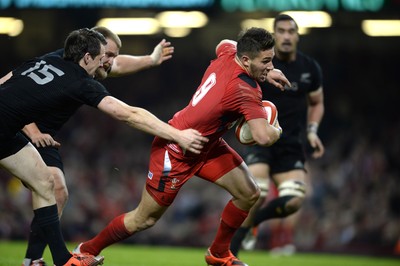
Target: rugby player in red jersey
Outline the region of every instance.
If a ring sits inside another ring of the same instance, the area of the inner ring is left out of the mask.
[[[115,218],[94,238],[77,246],[73,252],[96,255],[108,246],[123,240],[154,225],[173,202],[180,189],[191,177],[196,176],[211,182],[227,190],[232,196],[222,213],[216,237],[206,252],[205,260],[208,265],[246,265],[235,257],[230,251],[230,242],[235,232],[246,218],[250,209],[259,197],[260,191],[242,158],[226,143],[222,137],[242,115],[248,121],[252,135],[258,145],[270,146],[278,140],[282,131],[278,123],[274,126],[269,124],[262,103],[262,93],[258,83],[267,80],[277,86],[290,85],[285,76],[279,71],[273,71],[274,39],[269,32],[261,28],[251,28],[241,33],[237,42],[223,39],[216,47],[216,56],[205,72],[201,82],[188,105],[173,116],[169,123],[178,129],[193,128],[209,139],[199,155],[192,153],[167,140],[156,137],[152,144],[148,176],[141,200],[136,209]]]

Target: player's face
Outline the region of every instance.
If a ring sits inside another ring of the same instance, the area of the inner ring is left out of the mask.
[[[94,77],[96,72],[98,69],[103,67],[103,59],[105,55],[105,48],[102,44],[101,46],[99,55],[98,55],[93,58],[89,55],[86,61],[86,65],[85,68],[88,74]]]
[[[270,50],[261,51],[258,56],[250,60],[249,61],[249,72],[251,76],[259,82],[263,82],[266,80],[268,72],[272,70],[274,67],[272,63],[272,60],[274,56],[274,49],[270,49]]]
[[[278,53],[283,53],[287,54],[294,53],[296,52],[297,44],[299,40],[299,37],[297,28],[295,22],[291,20],[287,20],[283,21],[278,21],[274,30],[275,44],[275,49],[276,49]]]
[[[115,57],[119,55],[119,50],[117,44],[112,40],[108,38],[107,39],[107,44],[105,47],[105,55],[103,59],[103,66],[98,68],[95,75],[96,79],[101,80],[107,78],[108,74],[111,70]]]

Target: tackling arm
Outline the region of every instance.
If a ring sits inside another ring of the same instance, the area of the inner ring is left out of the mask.
[[[183,150],[187,150],[198,154],[201,150],[208,139],[204,137],[196,130],[191,129],[179,130],[160,120],[150,112],[142,108],[130,106],[112,96],[106,96],[99,104],[97,108],[116,119],[124,122],[130,126],[145,132],[177,143],[181,146]]]

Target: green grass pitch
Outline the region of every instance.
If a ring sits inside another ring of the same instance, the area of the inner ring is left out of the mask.
[[[104,266],[110,265],[111,266],[205,266],[204,255],[206,248],[163,247],[159,246],[140,246],[128,244],[119,244],[107,248],[102,253],[105,257]],[[400,266],[400,258],[387,258],[364,256],[356,256],[332,254],[321,254],[299,253],[289,257],[273,257],[266,251],[243,251],[240,258],[250,266]],[[6,241],[0,241],[0,266],[12,266],[21,265],[22,260],[25,252],[26,242]],[[44,257],[48,265],[51,265],[52,260],[47,248]],[[68,247],[71,251],[76,244],[71,242]]]

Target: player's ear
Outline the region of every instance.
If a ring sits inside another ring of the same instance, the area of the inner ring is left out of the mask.
[[[249,57],[250,56],[244,55],[242,55],[240,59],[240,60],[244,67],[248,68],[250,65],[250,61],[251,61]]]
[[[86,54],[85,52],[84,58],[83,56],[84,62],[86,65],[88,64],[90,59],[92,58],[90,54],[87,52]]]

